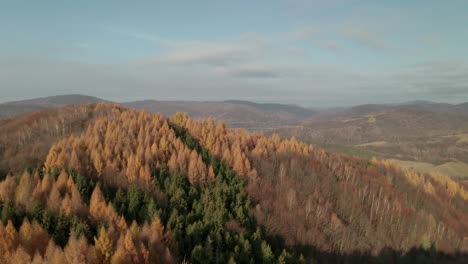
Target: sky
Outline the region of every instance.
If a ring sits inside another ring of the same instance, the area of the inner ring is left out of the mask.
[[[416,100],[427,100],[453,103],[468,102],[468,2],[464,0],[441,1],[437,0],[390,1],[378,0],[336,0],[176,1],[94,1],[46,1],[1,0],[0,5],[0,102],[63,94],[85,94],[116,101],[149,100],[187,100],[208,101],[232,99],[296,104],[314,107],[330,107],[374,103],[393,103]]]

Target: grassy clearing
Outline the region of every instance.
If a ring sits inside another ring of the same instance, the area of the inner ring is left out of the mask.
[[[373,146],[377,147],[384,146],[388,144],[386,141],[374,141],[376,142],[371,142],[363,144],[355,145],[355,147],[369,147]]]
[[[457,144],[466,143],[468,143],[468,133],[463,134],[455,135],[460,139],[457,142]]]
[[[369,159],[376,155],[369,151],[351,146],[347,146],[338,144],[327,144],[320,146],[326,149],[331,151],[343,153],[349,155],[367,159]]]
[[[468,164],[458,161],[453,161],[445,163],[441,165],[436,165],[426,162],[407,161],[403,160],[393,159],[388,160],[398,164],[402,167],[414,170],[414,171],[424,173],[440,173],[455,178],[468,177]]]
[[[368,115],[368,119],[367,122],[370,123],[375,123],[376,121],[376,119],[374,115],[370,115],[369,117]]]

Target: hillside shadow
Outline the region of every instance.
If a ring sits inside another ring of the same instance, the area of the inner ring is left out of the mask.
[[[444,263],[468,263],[468,252],[458,252],[454,254],[446,254],[442,252],[439,252],[434,249],[427,250],[420,248],[412,248],[406,253],[389,248],[385,248],[377,255],[373,255],[369,252],[358,252],[358,251],[348,254],[339,254],[331,252],[315,251],[312,249],[312,254],[308,258],[308,263],[338,263],[342,264],[361,263],[405,263],[409,264]]]
[[[0,168],[0,181],[3,181],[6,177],[8,173],[7,172],[7,171]]]
[[[414,247],[409,250],[404,252],[390,248],[384,248],[380,253],[376,255],[369,252],[355,251],[351,253],[340,253],[324,251],[309,245],[299,245],[292,248],[294,252],[302,252],[305,257],[307,263],[327,263],[348,264],[363,263],[380,264],[393,263],[416,264],[436,264],[440,263],[445,264],[457,264],[459,263],[468,264],[468,252],[457,252],[453,254],[447,254],[436,249],[434,245],[428,249],[425,249],[421,247]],[[279,248],[285,248],[284,240],[279,236],[267,236],[268,241]]]

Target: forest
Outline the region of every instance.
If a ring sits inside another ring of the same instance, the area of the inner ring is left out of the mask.
[[[299,141],[294,138],[287,139],[227,127],[224,123],[210,119],[191,119],[187,114],[178,113],[171,117],[133,110],[109,102],[65,107],[58,110],[43,110],[0,123],[3,132],[0,136],[0,263],[364,263],[461,263],[468,258],[468,190],[446,176],[415,173],[383,160],[358,158],[331,152]]]

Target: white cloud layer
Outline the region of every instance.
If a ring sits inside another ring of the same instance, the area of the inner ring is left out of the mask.
[[[274,102],[295,103],[304,105],[321,107],[370,103],[386,103],[420,99],[451,102],[468,101],[468,65],[464,63],[438,62],[412,66],[402,70],[384,74],[364,73],[334,66],[304,64],[285,67],[275,67],[259,64],[242,64],[226,67],[218,67],[218,64],[178,65],[163,63],[155,65],[128,65],[114,66],[38,60],[10,60],[0,60],[0,90],[3,101],[57,94],[82,93],[119,101],[143,99],[153,99],[172,100],[176,99],[201,100],[245,99],[266,102]]]
[[[99,64],[95,62],[77,62],[56,58],[24,58],[0,56],[0,101],[5,101],[59,94],[80,93],[121,101],[148,99],[222,100],[227,99],[243,99],[266,102],[296,103],[308,106],[327,107],[368,103],[391,103],[418,99],[451,102],[468,101],[468,62],[462,58],[458,61],[453,59],[438,60],[422,63],[400,63],[396,65],[364,63],[394,46],[383,37],[385,33],[378,26],[368,27],[343,22],[320,28],[314,25],[301,25],[284,32],[275,32],[263,35],[252,33],[213,40],[196,40],[176,41],[162,38],[148,33],[112,28],[106,30],[114,34],[155,44],[155,52],[133,61],[116,64]],[[91,42],[83,41],[69,45],[90,52],[95,48]],[[361,58],[352,53],[356,46],[361,50],[370,51]],[[352,63],[347,63],[347,59],[353,56]]]

